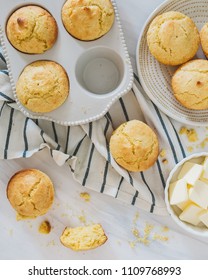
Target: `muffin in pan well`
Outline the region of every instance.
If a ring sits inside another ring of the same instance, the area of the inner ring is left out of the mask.
[[[110,0],[67,0],[62,8],[62,20],[65,27],[69,34],[76,38],[80,40],[87,41],[95,40],[106,34],[111,28],[114,22],[115,15],[113,6]]]
[[[12,13],[8,19],[6,26],[6,34],[9,41],[16,49],[24,53],[33,54],[39,54],[43,53],[53,47],[57,39],[58,29],[56,21],[52,15],[48,11],[41,7],[33,5],[25,6],[18,9]]]
[[[69,81],[68,76],[66,72],[62,66],[55,62],[51,61],[43,60],[39,60],[41,61],[36,61],[30,64],[25,67],[20,75],[18,80],[16,84],[16,93],[19,100],[22,105],[29,110],[36,113],[45,113],[50,112],[56,109],[62,105],[66,100],[69,94]]]

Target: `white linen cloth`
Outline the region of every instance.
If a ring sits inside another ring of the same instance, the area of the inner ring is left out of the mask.
[[[58,165],[62,165],[66,162],[69,166],[75,180],[85,187],[101,193],[111,196],[149,212],[161,215],[166,215],[167,213],[164,201],[164,193],[165,183],[170,171],[175,165],[179,161],[184,157],[189,154],[187,150],[187,139],[178,134],[181,124],[168,118],[152,103],[143,91],[139,83],[136,75],[132,91],[121,98],[112,106],[107,114],[100,119],[88,124],[77,126],[66,127],[44,120],[32,120],[23,115],[18,109],[14,101],[4,58],[0,48],[0,158],[6,160],[23,157],[29,157],[40,150],[46,147],[50,148],[51,155]],[[114,129],[122,123],[134,119],[138,119],[144,121],[155,130],[159,138],[160,148],[166,151],[166,164],[163,163],[164,158],[159,157],[154,166],[144,172],[127,172],[114,161],[109,151],[109,139]],[[198,128],[198,133],[203,133],[205,128]],[[201,151],[204,149],[199,145],[196,151]]]

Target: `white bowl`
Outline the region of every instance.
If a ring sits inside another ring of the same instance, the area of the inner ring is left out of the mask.
[[[188,162],[192,162],[200,164],[203,162],[204,158],[208,156],[208,152],[203,152],[201,153],[192,154],[192,155],[185,158],[176,165],[170,173],[166,183],[165,192],[165,201],[167,208],[167,209],[171,216],[178,226],[179,226],[186,231],[193,234],[200,236],[208,237],[208,228],[205,226],[195,226],[185,222],[181,221],[179,218],[181,211],[177,206],[171,205],[170,206],[169,197],[169,187],[171,183],[177,180],[177,177],[181,169],[183,164],[188,161]]]

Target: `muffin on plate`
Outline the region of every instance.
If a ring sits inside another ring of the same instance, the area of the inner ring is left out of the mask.
[[[208,74],[207,76],[208,70],[208,61],[203,59],[197,59],[188,62],[180,67],[178,69],[175,73],[172,78],[172,87],[175,98],[185,107],[191,109],[199,110],[208,109]]]
[[[62,20],[65,27],[68,32],[74,37],[80,40],[87,41],[94,40],[99,38],[107,33],[111,28],[113,24],[115,16],[114,9],[110,0],[67,0],[62,8]]]
[[[33,5],[28,5],[30,6],[25,6],[18,9],[12,13],[7,22],[6,27],[6,31],[7,37],[11,44],[18,50],[25,53],[32,54],[39,54],[43,53],[52,47],[56,41],[58,32],[57,24],[53,16],[47,11],[41,7]]]
[[[132,120],[127,122],[120,125],[113,133],[110,139],[110,151],[113,157],[118,164],[125,169],[129,171],[140,172],[146,170],[152,166],[158,158],[159,150],[159,145],[157,137],[155,133],[149,126],[142,122],[137,120]]]
[[[202,28],[200,32],[200,35],[201,43],[203,51],[207,58],[208,58],[208,21]]]
[[[107,237],[101,225],[99,224],[94,224],[94,225],[72,228],[66,227],[60,238],[61,243],[65,246],[75,251],[89,250],[92,249],[96,248],[102,245],[107,241]]]
[[[43,60],[41,61],[36,61],[26,66],[20,75],[17,82],[16,87],[16,93],[19,100],[23,106],[24,106],[32,112],[41,113],[51,112],[59,107],[64,103],[68,96],[69,92],[69,80],[67,75],[63,67],[57,63],[52,61],[47,61]]]
[[[53,184],[50,178],[46,174],[39,170],[35,169],[25,169],[18,172],[12,176],[8,183],[7,188],[7,196],[10,203],[17,213],[19,215],[23,218],[35,218],[39,216],[43,215],[48,211],[52,204],[54,199],[54,189]]]
[[[152,55],[160,62],[167,65],[179,65],[184,63],[188,61],[193,58],[199,48],[200,40],[198,29],[192,19],[185,15],[179,12],[174,11],[170,11],[162,14],[156,17],[151,23],[148,30],[147,35],[147,41],[149,49]]]

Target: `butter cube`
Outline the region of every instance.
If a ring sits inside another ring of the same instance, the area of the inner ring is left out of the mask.
[[[200,207],[192,203],[191,204],[187,206],[179,216],[179,219],[183,221],[191,224],[196,226],[197,225],[202,221],[199,218],[200,212],[203,211]]]
[[[190,199],[190,196],[193,190],[193,187],[189,188],[188,189],[188,195]]]
[[[206,210],[202,211],[202,212],[199,216],[200,221],[207,227],[208,227],[208,210]]]
[[[194,184],[194,185],[193,189],[190,194],[189,197],[191,201],[192,201],[201,207],[205,209],[207,209],[208,205],[208,184],[199,180]]]
[[[177,204],[178,207],[183,211],[191,202],[191,200],[189,199],[185,201]],[[193,187],[190,185],[187,186],[188,192],[188,197],[190,197],[191,191],[192,193]]]
[[[181,171],[179,172],[178,179],[182,179],[183,178],[189,184],[193,186],[198,179],[199,179],[201,175],[203,170],[203,166],[202,165],[190,162],[186,162],[182,167]]]
[[[207,181],[208,179],[208,157],[205,157],[205,159],[203,165],[203,169],[202,178],[206,179]]]
[[[189,200],[187,200],[187,201],[179,203],[177,205],[182,211],[192,202]]]
[[[173,205],[178,205],[176,204],[182,203],[188,201],[189,197],[188,198],[188,193],[187,184],[185,180],[182,179],[170,184],[169,189],[169,194],[170,204]]]
[[[192,202],[189,198],[188,200],[181,202],[175,205],[179,206],[177,207],[179,208],[183,211],[191,202],[192,204]],[[192,192],[193,188],[191,187],[192,188],[188,188],[188,197],[190,197],[190,193]]]

